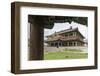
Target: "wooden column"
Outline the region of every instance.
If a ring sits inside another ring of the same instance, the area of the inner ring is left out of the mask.
[[[74,46],[74,42],[72,42],[72,46]]]
[[[57,44],[58,49],[60,46],[58,41]]]
[[[51,42],[49,42],[49,46],[51,46]]]
[[[67,46],[69,46],[69,42],[67,42]]]
[[[75,43],[75,46],[77,46],[77,40]]]
[[[44,56],[42,55],[44,55],[43,46],[43,24],[37,21],[40,21],[36,19],[33,19],[32,23],[31,21],[31,25],[30,30],[31,28],[30,33],[30,43],[29,56],[29,60],[42,60]]]

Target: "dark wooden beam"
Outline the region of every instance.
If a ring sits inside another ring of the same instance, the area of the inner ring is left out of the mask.
[[[74,22],[87,26],[88,22],[87,24],[88,18],[86,17],[72,17],[64,16],[66,17],[62,16],[45,16],[33,15],[29,15],[29,18],[30,16],[29,22],[33,22],[32,19],[37,18],[38,18],[38,22],[41,18],[42,20],[43,25],[44,23],[44,28],[51,29],[54,27],[54,23],[63,23],[67,22],[71,24],[73,22]]]

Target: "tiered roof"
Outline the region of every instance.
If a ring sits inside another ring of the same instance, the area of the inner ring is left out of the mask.
[[[79,32],[78,28],[74,28],[70,27],[71,28],[60,31],[54,33],[46,37],[48,38],[46,41],[46,42],[51,41],[55,41],[59,40],[64,41],[74,40],[78,40],[82,42],[85,42],[83,40],[85,37]],[[68,33],[70,32],[75,32],[79,33],[82,38],[83,39],[78,38],[77,36],[73,37],[74,36],[70,37],[70,36],[67,38],[66,38],[62,36],[61,35],[61,34]],[[52,37],[53,36],[53,38],[49,38]]]

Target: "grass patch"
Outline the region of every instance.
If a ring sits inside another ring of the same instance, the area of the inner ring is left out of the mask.
[[[83,59],[88,57],[88,54],[86,53],[82,53],[82,51],[81,50],[71,49],[70,50],[66,49],[63,51],[53,52],[49,52],[44,54],[44,60],[50,60],[63,59]]]

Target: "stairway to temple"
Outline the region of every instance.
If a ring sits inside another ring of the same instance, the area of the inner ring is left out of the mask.
[[[44,52],[52,52],[63,51],[65,49],[79,49],[83,51],[84,53],[87,52],[87,47],[86,46],[82,47],[78,46],[80,47],[57,47],[59,48],[56,47],[52,47],[44,46]]]

